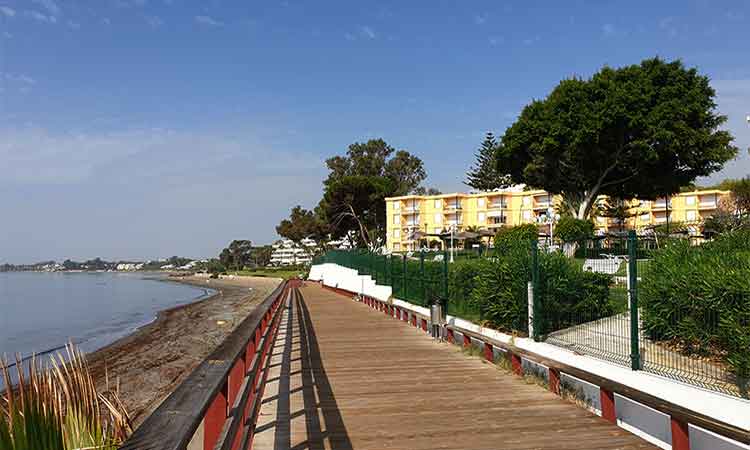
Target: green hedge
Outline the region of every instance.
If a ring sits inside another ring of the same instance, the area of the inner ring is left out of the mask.
[[[460,292],[471,307],[481,312],[482,317],[490,326],[507,331],[528,333],[528,282],[531,278],[531,254],[525,244],[510,245],[503,254],[495,259],[472,262],[452,269],[450,288],[452,302],[461,301]],[[616,308],[609,302],[609,288],[611,277],[601,274],[583,271],[581,267],[560,253],[549,253],[539,252],[539,273],[540,277],[537,294],[541,312],[537,322],[542,334],[612,314]],[[470,289],[469,295],[464,294]]]
[[[531,279],[531,246],[528,240],[522,239],[504,242],[502,252],[490,258],[461,259],[447,265],[448,313],[471,321],[481,321],[492,327],[513,332],[528,333],[528,322],[527,282]],[[615,309],[609,300],[610,276],[583,271],[579,264],[559,253],[547,253],[539,251],[539,303],[543,309],[539,324],[542,334],[612,314]],[[348,267],[357,269],[360,273],[373,275],[379,284],[392,286],[394,297],[425,306],[443,295],[443,262],[433,260],[435,254],[426,254],[424,263],[420,262],[418,252],[411,257],[374,255],[356,251],[348,255],[343,252],[332,253],[330,259]]]
[[[685,241],[672,242],[665,248],[656,252],[640,285],[643,326],[650,338],[659,341],[668,341],[687,353],[725,357],[731,369],[738,377],[747,379],[750,375],[750,231],[745,230],[722,235],[714,241],[698,246],[691,246]]]

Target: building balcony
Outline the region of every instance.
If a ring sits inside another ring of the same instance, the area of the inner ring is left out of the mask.
[[[663,210],[668,209],[666,208],[672,209],[673,207],[671,202],[660,201],[656,201],[658,202],[653,203],[652,209],[655,210]]]
[[[418,212],[420,211],[420,206],[418,205],[408,205],[410,206],[403,207],[401,210],[403,214]]]
[[[499,203],[489,203],[487,209],[507,209],[507,203],[501,202],[497,202]]]
[[[499,223],[488,223],[484,226],[489,229],[496,229],[501,228],[506,226],[506,223],[502,222],[497,222]]]
[[[699,206],[700,209],[716,209],[718,206],[717,202],[713,201],[708,201],[710,202],[700,202],[698,206]]]

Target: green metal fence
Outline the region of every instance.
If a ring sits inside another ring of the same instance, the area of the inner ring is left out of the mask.
[[[727,304],[733,305],[729,310],[719,308],[711,302],[701,303],[701,298],[670,308],[675,299],[667,291],[662,295],[657,281],[671,268],[659,267],[659,278],[653,268],[652,257],[657,252],[655,240],[645,237],[638,238],[631,234],[555,246],[542,245],[535,242],[522,249],[503,254],[483,251],[445,252],[414,252],[384,255],[361,250],[333,251],[315,259],[314,263],[334,263],[357,270],[360,274],[371,275],[378,284],[392,287],[394,297],[422,306],[437,302],[444,302],[448,314],[539,340],[636,370],[642,370],[734,396],[748,397],[748,376],[750,372],[750,284],[731,287],[726,294],[733,296]],[[700,286],[703,281],[697,274],[682,280],[689,286]],[[648,287],[645,306],[640,300],[642,286]]]

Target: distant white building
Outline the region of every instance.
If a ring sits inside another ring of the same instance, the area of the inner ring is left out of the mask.
[[[350,249],[354,247],[352,243],[354,241],[348,236],[344,236],[343,238],[336,240],[332,240],[328,242],[328,248],[336,250],[345,250]]]
[[[64,266],[60,264],[55,262],[51,262],[51,263],[43,265],[40,269],[41,271],[50,272],[55,272],[64,270]]]
[[[272,244],[273,250],[270,260],[270,265],[277,266],[304,265],[312,263],[312,257],[318,245],[311,239],[305,238],[298,244],[288,239],[284,239]]]
[[[117,272],[118,271],[136,271],[142,269],[144,265],[143,263],[119,263],[116,267]]]
[[[207,260],[193,260],[182,266],[176,268],[179,270],[191,270],[195,268],[198,264],[207,262]]]

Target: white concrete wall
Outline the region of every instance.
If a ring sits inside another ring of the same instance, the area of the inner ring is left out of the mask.
[[[450,315],[446,317],[448,323],[500,342],[506,343],[561,363],[576,367],[606,378],[743,429],[750,430],[750,402],[745,400],[705,390],[641,371],[636,371],[587,356],[576,354],[559,347],[525,338],[518,338]],[[618,423],[624,428],[647,439],[656,445],[666,449],[671,448],[671,431],[669,417],[648,407],[618,395],[614,398]],[[387,302],[393,292],[390,287],[376,285],[371,277],[358,275],[357,271],[329,263],[312,266],[309,280],[322,281],[324,285],[335,287],[366,295]],[[691,450],[750,450],[750,447],[690,425]],[[561,377],[561,383],[567,383],[578,388],[589,400],[591,410],[601,415],[599,387],[563,373]],[[405,301],[393,299],[393,304],[407,310],[430,317],[429,308],[417,306]],[[455,331],[456,343],[463,343],[463,335]],[[500,349],[494,349],[495,357],[500,356]],[[529,362],[522,361],[527,367]]]

